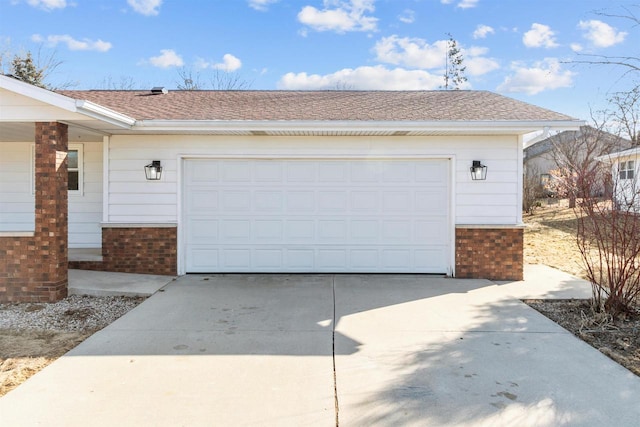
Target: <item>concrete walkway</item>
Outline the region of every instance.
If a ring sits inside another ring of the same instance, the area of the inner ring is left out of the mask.
[[[68,290],[70,295],[109,296],[150,296],[169,283],[174,280],[174,277],[162,275],[147,275],[81,270],[70,269],[69,272],[69,286]]]
[[[526,268],[526,282],[498,283],[482,280],[460,280],[407,275],[200,275],[179,277],[115,323],[96,334],[0,400],[0,424],[10,426],[148,426],[335,426],[337,418],[341,426],[401,425],[432,426],[635,426],[640,418],[640,379],[519,301],[524,297],[588,297],[591,291],[587,284],[550,268],[535,266]]]

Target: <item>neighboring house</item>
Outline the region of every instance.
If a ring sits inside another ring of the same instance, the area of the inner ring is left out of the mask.
[[[640,147],[636,146],[637,147],[603,156],[597,159],[611,165],[612,180],[613,186],[613,194],[616,206],[622,210],[640,212]]]
[[[155,91],[49,91],[0,75],[0,300],[54,300],[66,294],[67,267],[169,275],[206,272],[428,273],[507,280],[522,280],[522,135],[543,129],[578,129],[582,121],[489,92],[479,91]],[[102,254],[98,261],[68,261],[68,248],[95,248]],[[144,168],[159,160],[162,171],[160,180],[147,180]],[[486,167],[486,180],[473,180],[469,169],[476,160]]]
[[[569,130],[541,139],[535,139],[525,145],[523,157],[524,161],[524,170],[525,176],[529,176],[543,186],[547,184],[552,178],[552,171],[558,169],[557,158],[567,155],[575,159],[583,159],[589,149],[593,151],[589,155],[594,159],[602,154],[621,150],[631,146],[631,141],[622,138],[613,134],[599,130],[590,126],[581,126],[579,130]],[[597,191],[604,192],[604,183]]]

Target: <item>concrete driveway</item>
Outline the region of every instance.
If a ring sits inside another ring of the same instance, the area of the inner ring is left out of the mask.
[[[527,268],[525,282],[498,283],[482,280],[462,280],[405,275],[202,275],[180,277],[125,316],[98,333],[0,400],[0,424],[10,426],[44,425],[49,426],[334,426],[409,425],[432,426],[635,426],[640,418],[640,379],[520,302],[522,297],[588,297],[589,285],[555,270],[540,266]]]

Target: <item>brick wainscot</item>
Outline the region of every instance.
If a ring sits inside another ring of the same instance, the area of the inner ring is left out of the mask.
[[[116,225],[102,226],[102,261],[70,261],[69,268],[76,269],[162,275],[177,275],[177,229],[175,225],[159,226],[147,224],[147,225],[120,224]]]
[[[523,228],[517,227],[513,228],[499,227],[494,228],[488,227],[458,226],[456,230],[455,247],[456,269],[456,278],[484,278],[492,280],[523,280]]]

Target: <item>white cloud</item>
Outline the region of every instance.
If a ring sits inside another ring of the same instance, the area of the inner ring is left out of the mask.
[[[587,21],[580,21],[578,25],[579,28],[585,31],[583,37],[591,42],[596,47],[609,47],[619,43],[623,42],[627,34],[626,32],[619,31],[615,28],[599,20],[591,20]]]
[[[577,43],[572,43],[570,46],[571,50],[574,52],[578,53],[582,51],[583,51],[583,47],[581,44]]]
[[[514,73],[506,78],[496,89],[501,92],[522,93],[534,95],[543,91],[572,86],[575,73],[568,70],[563,70],[559,61],[555,58],[545,58],[544,60],[534,63],[532,67],[527,67],[524,63],[514,62],[511,67]]]
[[[49,11],[56,9],[62,9],[67,8],[68,4],[66,0],[27,0],[27,2],[30,6],[38,8]]]
[[[399,20],[404,23],[409,24],[413,23],[415,20],[415,13],[414,11],[409,9],[405,9],[402,14],[398,16]]]
[[[494,34],[495,30],[491,27],[487,25],[478,25],[473,33],[473,38],[476,39],[482,39],[486,38],[488,34]]]
[[[68,49],[74,51],[91,51],[106,52],[112,48],[112,44],[99,39],[95,41],[85,38],[81,40],[77,40],[69,35],[50,35],[45,38],[38,34],[34,34],[31,38],[32,41],[39,43],[45,43],[49,47],[54,47],[61,43],[66,44]]]
[[[153,66],[161,68],[178,67],[183,66],[184,62],[182,58],[173,50],[169,49],[164,49],[160,51],[162,53],[158,56],[149,58],[149,61]]]
[[[132,7],[134,11],[143,15],[150,16],[159,14],[159,9],[161,5],[163,0],[127,0],[128,4]]]
[[[242,64],[240,59],[231,54],[224,54],[222,63],[211,63],[204,60],[205,59],[197,58],[195,66],[200,69],[211,68],[228,72],[232,72],[236,71],[241,68]]]
[[[457,5],[458,8],[460,8],[464,9],[476,7],[479,0],[461,0]]]
[[[298,21],[317,31],[334,31],[338,33],[343,33],[351,31],[376,31],[378,18],[364,15],[375,10],[374,3],[375,0],[323,0],[324,9],[320,10],[312,6],[305,6],[298,14]]]
[[[387,37],[384,37],[375,44],[374,49],[377,61],[389,64],[406,66],[414,68],[421,68],[430,69],[444,66],[448,41],[444,40],[437,41],[432,44],[427,43],[424,39],[407,37],[403,38],[394,35]]]
[[[555,32],[551,30],[549,26],[542,24],[537,23],[533,23],[530,30],[526,32],[523,37],[523,42],[526,47],[541,47],[550,48],[557,47],[558,45],[555,40]]]
[[[457,3],[456,7],[464,9],[476,7],[479,0],[461,0]],[[442,5],[443,4],[451,4],[455,1],[453,0],[441,0]]]
[[[377,61],[388,64],[405,66],[410,68],[431,69],[443,68],[445,65],[448,40],[440,40],[430,44],[419,38],[401,38],[396,35],[381,38],[374,46]],[[488,52],[488,48],[480,47],[471,47],[467,49],[462,48],[461,52],[464,60],[463,65],[467,67],[467,74],[472,75],[482,75],[499,68],[499,64],[492,59],[484,57]]]
[[[248,0],[248,6],[258,11],[265,11],[267,10],[269,5],[277,2],[280,0]]]
[[[500,68],[499,63],[492,59],[483,57],[470,57],[469,59],[465,59],[464,66],[466,66],[466,74],[473,76],[477,76],[485,74]]]
[[[423,70],[408,70],[400,68],[390,69],[380,65],[378,66],[365,66],[352,69],[343,69],[333,73],[324,75],[301,73],[288,73],[282,77],[278,83],[278,89],[301,90],[324,90],[344,87],[355,90],[430,90],[439,88],[443,83],[443,78],[439,75],[435,75]]]

